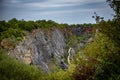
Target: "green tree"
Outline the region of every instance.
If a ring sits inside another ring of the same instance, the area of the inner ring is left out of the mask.
[[[120,0],[107,0],[107,1],[112,9],[115,11],[115,18],[120,19]]]
[[[6,23],[5,21],[0,21],[0,32],[4,32],[3,31],[7,30]]]
[[[105,20],[99,21],[100,17],[97,15],[94,16],[98,24],[97,23],[97,28],[98,30],[95,35],[94,41],[89,44],[84,50],[84,54],[88,55],[87,56],[87,61],[84,61],[85,58],[82,59],[82,62],[80,61],[77,62],[80,64],[76,69],[74,73],[75,74],[74,78],[77,80],[78,80],[78,78],[82,80],[113,80],[120,80],[120,49],[120,19],[120,10],[119,5],[120,7],[120,1],[118,0],[108,0],[108,1],[115,12],[116,13],[116,17],[112,20],[104,21]],[[91,68],[94,69],[90,76],[88,73],[91,72]],[[89,57],[93,59],[92,62],[89,62]],[[92,66],[88,63],[90,63],[95,66]],[[85,78],[83,79],[80,78],[84,77],[85,75]],[[83,66],[83,69],[80,67]],[[94,61],[96,62],[98,63],[94,63]],[[83,63],[85,64],[82,64]],[[89,78],[86,78],[87,77]]]
[[[17,29],[18,27],[18,20],[16,18],[12,18],[14,19],[9,20],[7,24],[9,27],[10,28],[12,28]]]

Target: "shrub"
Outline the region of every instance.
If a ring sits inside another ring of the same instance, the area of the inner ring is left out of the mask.
[[[15,59],[13,59],[7,56],[5,53],[1,52],[0,53],[0,79],[3,80],[39,80],[40,77],[41,79],[41,74],[40,70],[36,67],[28,65],[25,64]]]

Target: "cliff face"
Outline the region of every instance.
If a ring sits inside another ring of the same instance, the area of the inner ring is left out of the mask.
[[[67,63],[64,62],[64,60],[67,54],[66,45],[66,41],[65,37],[63,33],[60,29],[55,29],[57,28],[50,30],[38,30],[40,31],[36,30],[32,32],[34,33],[29,33],[27,37],[21,42],[16,46],[14,50],[9,51],[9,55],[11,56],[15,56],[17,59],[21,60],[27,64],[31,64],[40,66],[42,69],[43,70],[48,72],[48,71],[52,70],[53,66],[56,65],[54,66],[59,66],[63,69],[66,69],[67,67]]]
[[[86,30],[87,30],[87,28],[83,29],[74,28],[70,30],[69,28],[69,30],[63,29],[51,28],[53,29],[45,29],[39,30],[35,30],[32,32],[27,34],[27,35],[14,49],[10,50],[8,54],[11,56],[16,58],[26,63],[26,64],[30,64],[39,66],[42,70],[46,72],[53,71],[55,70],[56,66],[61,67],[63,69],[67,69],[69,64],[70,64],[70,61],[73,57],[75,53],[75,48],[69,48],[68,50],[67,46],[67,42],[69,37],[67,36],[71,35],[75,35],[79,36],[80,35],[85,35],[86,33],[88,34]],[[77,46],[80,47],[80,46],[81,45]],[[79,32],[79,35],[78,34]]]
[[[80,36],[91,33],[92,31],[92,27],[75,27],[71,28],[73,34],[75,35]]]

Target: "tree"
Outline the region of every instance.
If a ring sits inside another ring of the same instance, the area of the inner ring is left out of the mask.
[[[112,9],[115,11],[115,18],[120,19],[120,0],[107,0],[107,1]]]
[[[94,41],[95,42],[93,42],[89,45],[86,47],[85,52],[87,54],[92,57],[96,58],[96,60],[100,63],[96,65],[96,69],[94,75],[94,80],[120,80],[120,68],[119,70],[120,64],[120,40],[119,42],[120,38],[120,19],[119,21],[120,17],[120,1],[114,0],[107,0],[109,3],[111,7],[115,11],[115,15],[116,14],[114,19],[113,20],[103,21],[99,21],[98,25],[96,26],[98,26],[98,30],[99,30],[96,34]],[[97,18],[97,14],[96,17],[94,18]]]
[[[12,18],[14,19],[9,20],[7,24],[10,28],[18,28],[18,20],[16,18]]]
[[[83,53],[87,55],[87,57],[92,57],[96,62],[97,60],[97,64],[92,62],[91,63],[91,64],[95,65],[95,68],[93,66],[94,71],[92,77],[92,79],[89,80],[119,80],[120,80],[120,50],[120,20],[119,21],[120,17],[120,1],[116,0],[107,0],[113,9],[114,9],[116,16],[113,20],[103,21],[99,21],[100,17],[95,13],[94,19],[95,17],[97,24],[98,22],[97,26],[99,31],[95,33],[97,34],[96,35],[93,42],[92,42],[86,47],[85,47],[84,51],[85,52]],[[85,77],[85,79],[81,79],[81,80],[88,80],[90,79],[88,78],[86,79],[86,77],[90,77],[88,73],[87,75],[87,73],[91,72],[91,68],[90,70],[88,69],[92,67],[88,64],[86,68],[85,64],[80,64],[80,67],[79,65],[77,69],[76,67],[75,75],[75,79],[78,80],[77,78],[79,78],[79,79],[85,76]],[[84,66],[83,69],[79,68],[83,65]],[[81,74],[83,71],[84,73],[81,76]],[[91,61],[88,59],[88,63],[90,63],[89,61]],[[83,61],[84,63],[86,62],[84,61]],[[78,62],[81,63],[83,62]],[[81,61],[80,59],[79,61]],[[79,76],[76,76],[77,75]]]
[[[94,16],[91,17],[94,18],[95,18],[96,23],[98,23],[102,21],[103,21],[104,17],[102,17],[98,16],[96,12],[94,12]]]
[[[6,24],[6,22],[4,21],[0,21],[0,32],[2,32],[6,30],[7,29]]]

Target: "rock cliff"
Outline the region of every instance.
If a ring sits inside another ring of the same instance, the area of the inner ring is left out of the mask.
[[[75,48],[77,47],[69,48],[71,47],[70,45],[68,49],[67,42],[69,38],[69,35],[77,35],[77,37],[79,32],[79,35],[85,35],[86,33],[88,34],[86,30],[89,28],[81,29],[76,28],[70,29],[60,29],[53,27],[55,28],[49,29],[41,29],[33,30],[32,32],[28,32],[26,37],[13,49],[9,51],[8,55],[9,55],[18,59],[26,63],[27,64],[36,65],[40,67],[43,71],[47,72],[51,71],[55,71],[56,67],[59,67],[63,69],[67,69],[69,64],[77,50]],[[72,43],[75,43],[73,42],[69,41]],[[81,46],[79,44],[79,46],[77,48]]]
[[[14,50],[9,51],[9,53],[7,53],[11,56],[15,56],[18,59],[26,63],[26,64],[30,64],[37,65],[44,71],[48,71],[47,72],[52,70],[53,66],[53,65],[61,67],[62,69],[66,69],[68,66],[67,67],[67,62],[64,61],[67,54],[66,43],[66,41],[64,33],[60,29],[54,28],[55,29],[47,30],[35,30],[31,33],[27,33],[29,34],[24,38],[22,42],[21,42],[16,46]]]

